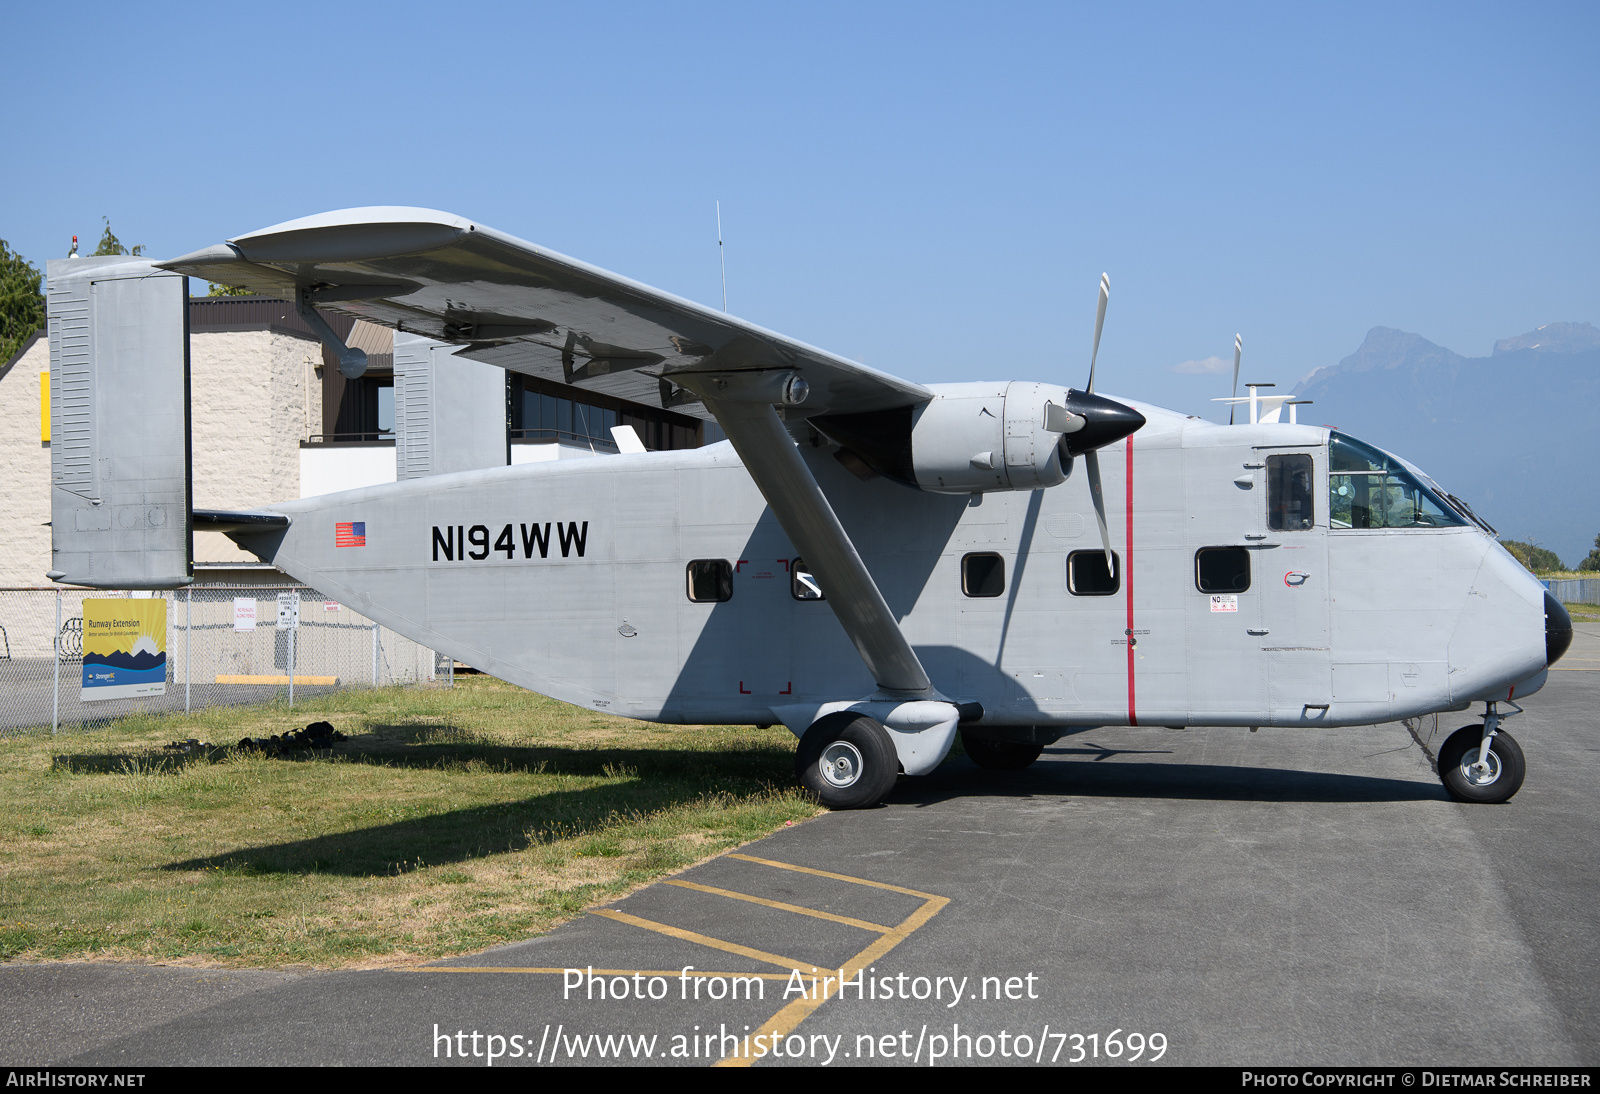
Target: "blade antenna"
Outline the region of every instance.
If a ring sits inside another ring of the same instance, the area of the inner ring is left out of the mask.
[[[1109,293],[1109,277],[1107,273],[1103,273],[1100,283],[1096,323],[1093,347],[1091,359],[1091,366],[1086,393],[1093,394],[1095,365],[1102,333]]]
[[[724,312],[728,313],[728,308],[726,288],[726,280],[725,257],[720,216],[720,200],[716,201],[717,229],[719,253],[719,262],[721,266],[722,296],[723,296]]]
[[[1236,332],[1234,365],[1233,370],[1233,386],[1231,398],[1237,399],[1237,385],[1242,353],[1242,336]],[[1235,403],[1230,402],[1230,425],[1234,424]]]

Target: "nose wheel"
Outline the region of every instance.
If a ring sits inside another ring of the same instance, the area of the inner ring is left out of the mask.
[[[1461,728],[1449,737],[1439,751],[1437,762],[1440,779],[1452,797],[1464,802],[1493,804],[1507,801],[1521,788],[1525,775],[1525,758],[1516,740],[1501,729],[1485,742],[1483,724]]]

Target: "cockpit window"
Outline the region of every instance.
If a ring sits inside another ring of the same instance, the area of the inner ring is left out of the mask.
[[[1369,445],[1334,431],[1329,442],[1330,521],[1333,528],[1405,528],[1461,526],[1466,520],[1427,487],[1395,458]]]

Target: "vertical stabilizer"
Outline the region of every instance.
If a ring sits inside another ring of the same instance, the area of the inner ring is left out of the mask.
[[[402,480],[430,475],[508,465],[509,461],[506,396],[508,373],[498,366],[455,356],[459,347],[412,334],[396,332],[394,345],[396,462],[397,479]]]
[[[141,259],[108,257],[55,260],[48,265],[48,326],[51,366],[52,580],[98,588],[172,588],[192,581],[192,540],[187,280]]]

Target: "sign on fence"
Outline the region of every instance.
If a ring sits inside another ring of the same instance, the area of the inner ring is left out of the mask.
[[[269,585],[193,585],[172,593],[143,596],[69,588],[0,589],[0,734],[23,730],[102,725],[127,714],[261,703],[286,696],[292,673],[295,699],[333,687],[415,684],[435,679],[438,661],[432,651],[380,626],[319,590],[277,582]],[[152,664],[148,686],[121,693],[128,670],[96,660],[119,652],[135,657],[149,650],[139,647],[140,633],[127,633],[120,644],[112,639],[116,626],[85,626],[85,622],[132,620],[137,612],[159,612],[163,603],[166,611],[139,629],[165,661],[164,672]],[[289,593],[291,606],[298,600],[298,626],[290,631],[275,629],[278,594]],[[85,636],[91,657],[84,666]]]
[[[167,623],[167,601],[163,598],[129,599],[92,599],[83,600],[83,652],[81,702],[165,695],[167,667],[166,645]]]

